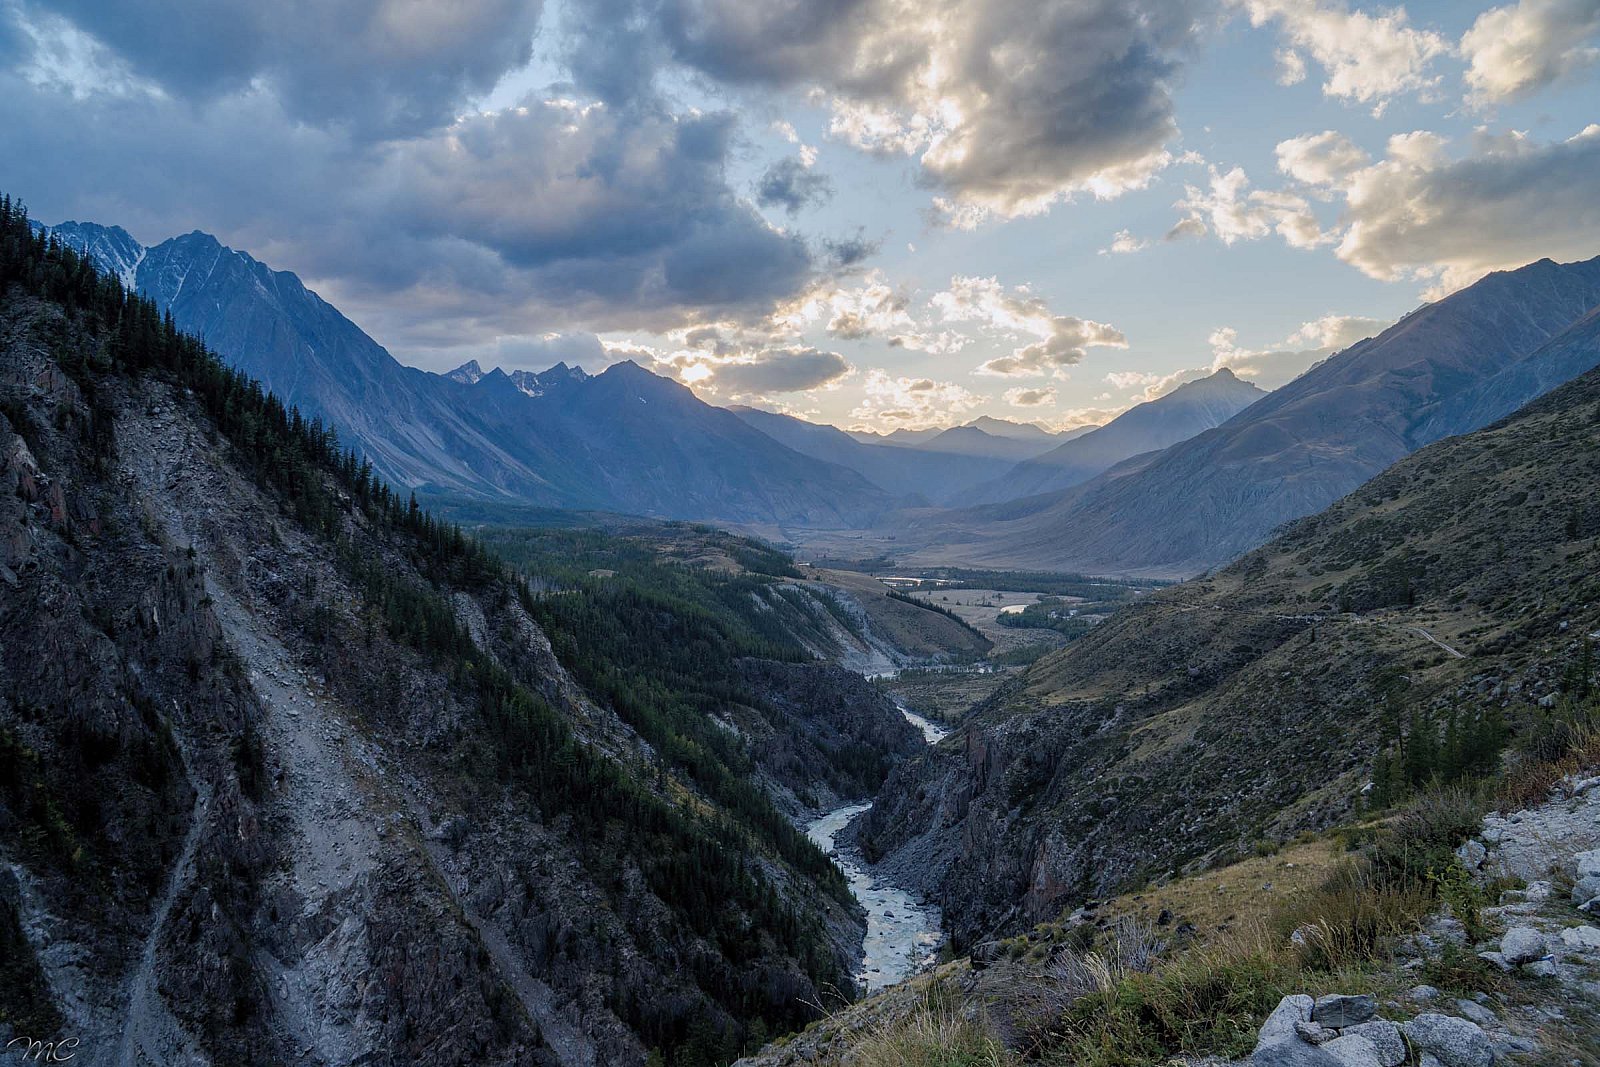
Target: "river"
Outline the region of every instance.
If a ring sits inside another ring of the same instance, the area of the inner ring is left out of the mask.
[[[867,994],[902,981],[935,956],[943,941],[940,910],[934,905],[922,903],[913,893],[875,878],[856,849],[836,847],[836,836],[853,820],[872,808],[870,801],[842,806],[807,824],[807,834],[824,852],[828,853],[847,878],[851,891],[867,912],[867,927],[857,984]],[[935,744],[949,733],[946,729],[909,710],[897,698],[895,703],[907,720],[919,728],[928,744]]]

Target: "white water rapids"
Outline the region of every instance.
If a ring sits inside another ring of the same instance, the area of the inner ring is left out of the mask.
[[[867,929],[863,944],[863,957],[856,984],[868,994],[903,980],[935,955],[943,941],[940,910],[935,906],[921,902],[913,893],[875,878],[855,848],[837,849],[834,839],[850,822],[872,808],[869,802],[841,806],[807,825],[808,836],[830,857],[846,876],[852,893],[867,912]],[[935,744],[949,733],[946,729],[909,710],[897,698],[895,703],[907,720],[919,728],[928,744]]]

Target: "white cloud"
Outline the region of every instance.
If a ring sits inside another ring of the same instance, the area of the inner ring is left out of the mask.
[[[1168,240],[1211,233],[1226,244],[1259,239],[1275,232],[1294,248],[1311,248],[1328,242],[1331,237],[1323,232],[1307,200],[1295,194],[1279,191],[1250,189],[1250,180],[1239,166],[1226,171],[1211,167],[1208,189],[1186,184],[1184,198],[1174,204],[1185,216],[1168,234]]]
[[[957,421],[958,416],[979,406],[983,400],[957,384],[930,378],[892,377],[880,368],[868,372],[863,382],[861,402],[850,414],[855,418],[902,428],[918,428],[949,425]]]
[[[1321,133],[1288,139],[1278,143],[1276,153],[1278,170],[1296,180],[1313,185],[1327,185],[1341,180],[1370,162],[1370,156],[1342,134],[1329,130]]]
[[[1131,254],[1142,250],[1148,247],[1149,241],[1145,239],[1136,237],[1127,229],[1116,231],[1109,246],[1100,250],[1100,254]]]
[[[1339,257],[1376,279],[1392,280],[1411,277],[1436,280],[1435,295],[1469,284],[1491,270],[1514,268],[1543,257],[1567,260],[1590,258],[1600,247],[1600,125],[1592,125],[1570,140],[1540,144],[1519,135],[1482,139],[1476,152],[1458,160],[1446,157],[1444,139],[1425,131],[1391,138],[1387,158],[1349,176],[1338,190],[1345,199],[1348,225],[1336,250]]]
[[[1164,376],[1148,372],[1129,372],[1110,372],[1105,377],[1105,381],[1120,390],[1126,390],[1154,385],[1161,381]]]
[[[1465,76],[1474,102],[1480,105],[1522,98],[1550,85],[1570,79],[1600,59],[1600,49],[1593,43],[1600,34],[1600,0],[1524,0],[1482,13],[1461,39],[1461,53],[1470,66]]]
[[[1419,279],[1432,283],[1426,295],[1433,298],[1470,283],[1492,270],[1516,268],[1543,257],[1565,260],[1587,259],[1600,250],[1600,123],[1564,141],[1540,143],[1517,131],[1495,134],[1479,130],[1469,154],[1452,158],[1447,139],[1426,129],[1390,136],[1382,159],[1373,160],[1332,130],[1279,143],[1279,168],[1301,185],[1300,191],[1250,191],[1242,170],[1214,171],[1208,191],[1189,187],[1178,207],[1186,213],[1168,239],[1212,233],[1226,243],[1260,238],[1275,231],[1295,248],[1332,244],[1337,257],[1374,278],[1388,281]],[[1339,220],[1326,230],[1320,229],[1302,192],[1339,204]]]
[[[1304,323],[1285,340],[1261,349],[1250,349],[1239,345],[1237,330],[1231,327],[1218,328],[1208,338],[1213,356],[1210,372],[1226,368],[1266,389],[1275,389],[1292,380],[1320,361],[1360,340],[1377,334],[1389,325],[1386,321],[1360,316],[1329,314]]]
[[[1055,315],[1044,300],[1031,292],[1026,285],[1007,290],[994,278],[954,276],[948,289],[934,296],[930,302],[947,321],[977,323],[999,333],[1037,338],[1014,349],[1010,355],[989,359],[976,370],[980,374],[998,376],[1030,376],[1052,373],[1062,377],[1065,368],[1081,361],[1089,347],[1127,347],[1126,337],[1113,326],[1072,316]]]
[[[1280,82],[1290,85],[1304,78],[1306,55],[1324,69],[1323,93],[1328,96],[1370,105],[1380,114],[1390,99],[1403,93],[1426,92],[1437,86],[1440,78],[1429,71],[1435,61],[1451,53],[1450,44],[1436,32],[1412,28],[1405,10],[1399,6],[1372,16],[1333,0],[1229,0],[1247,13],[1254,27],[1276,22],[1290,47],[1279,54]]]

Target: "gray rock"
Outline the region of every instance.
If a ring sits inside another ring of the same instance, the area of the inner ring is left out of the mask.
[[[1468,840],[1456,849],[1456,856],[1464,868],[1470,871],[1478,870],[1483,864],[1487,858],[1487,851],[1483,844],[1476,840]]]
[[[1499,1034],[1492,1037],[1491,1042],[1498,1056],[1524,1055],[1539,1052],[1541,1046],[1537,1041],[1519,1035]]]
[[[1522,966],[1523,973],[1529,976],[1538,978],[1549,977],[1554,977],[1559,973],[1556,966],[1551,960],[1537,960]]]
[[[1349,1037],[1362,1037],[1372,1044],[1382,1067],[1397,1067],[1407,1059],[1407,1048],[1399,1027],[1391,1022],[1379,1019],[1349,1027],[1342,1032],[1340,1040]]]
[[[1323,1050],[1334,1056],[1346,1067],[1392,1067],[1383,1062],[1374,1044],[1365,1037],[1357,1035],[1343,1035],[1323,1045]]]
[[[1259,1032],[1257,1048],[1295,1036],[1295,1023],[1310,1021],[1314,1002],[1309,995],[1295,994],[1284,997],[1263,1024]]]
[[[1572,899],[1576,904],[1584,905],[1600,895],[1600,850],[1591,850],[1574,855],[1572,861],[1574,884]]]
[[[1477,952],[1478,958],[1482,959],[1504,972],[1511,972],[1515,969],[1500,952],[1494,951]]]
[[[1435,1013],[1425,1013],[1403,1026],[1403,1031],[1412,1044],[1422,1051],[1433,1055],[1446,1067],[1491,1067],[1495,1055],[1488,1037],[1478,1025],[1466,1019]]]
[[[1572,951],[1587,951],[1600,950],[1600,928],[1587,925],[1565,928],[1560,935],[1561,941],[1566,948]]]
[[[1421,1002],[1425,1002],[1435,999],[1439,996],[1439,992],[1437,988],[1430,985],[1422,984],[1411,988],[1409,995],[1412,999]]]
[[[1548,901],[1553,893],[1553,886],[1551,882],[1543,880],[1536,880],[1528,883],[1523,891],[1523,896],[1526,901],[1538,903]]]
[[[1329,1042],[1338,1036],[1338,1032],[1331,1028],[1325,1027],[1316,1022],[1302,1022],[1295,1022],[1294,1030],[1296,1035],[1302,1040],[1313,1045],[1319,1045]]]
[[[1328,1027],[1341,1028],[1369,1021],[1375,1016],[1376,1002],[1373,996],[1329,994],[1316,999],[1311,1016],[1312,1021]]]
[[[1458,999],[1453,1003],[1462,1016],[1482,1026],[1493,1026],[1498,1025],[1499,1019],[1497,1015],[1485,1006],[1474,1001],[1465,999]]]
[[[1248,1061],[1254,1067],[1346,1067],[1342,1060],[1325,1051],[1323,1047],[1312,1045],[1296,1039],[1291,1036],[1257,1048]]]
[[[1536,929],[1526,926],[1516,926],[1507,931],[1500,941],[1500,951],[1507,963],[1514,966],[1535,961],[1545,956],[1548,952],[1544,936]]]
[[[1444,1067],[1440,1060],[1430,1052],[1425,1051],[1420,1054],[1419,1061],[1419,1067]]]

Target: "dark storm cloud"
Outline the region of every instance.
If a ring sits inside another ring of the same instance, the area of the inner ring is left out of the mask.
[[[833,196],[833,184],[827,177],[812,170],[799,158],[787,157],[771,165],[756,182],[755,189],[757,202],[766,207],[781,207],[792,217],[808,205],[824,203]]]
[[[838,239],[824,238],[821,243],[829,261],[837,267],[846,268],[856,265],[879,252],[882,246],[882,240],[867,239],[863,229],[852,236]]]
[[[647,92],[644,70],[671,60],[720,85],[771,89],[820,89],[833,114],[831,135],[875,154],[908,154],[919,160],[923,181],[951,197],[946,214],[1027,214],[1080,191],[1109,196],[1143,183],[1166,163],[1165,146],[1177,136],[1171,91],[1210,0],[1025,0],[981,5],[963,0],[577,0],[587,31],[570,42],[578,81],[600,92]],[[590,26],[598,26],[608,44],[598,48]]]
[[[408,0],[272,0],[33,0],[28,11],[58,13],[117,52],[138,74],[191,102],[204,102],[262,81],[278,96],[288,114],[305,122],[341,124],[359,135],[411,134],[448,121],[464,96],[490,90],[504,73],[527,64],[540,15],[541,0],[460,0],[441,6]]]
[[[812,265],[803,243],[772,228],[728,186],[725,171],[734,123],[726,114],[689,116],[538,101],[494,114],[474,114],[425,136],[368,145],[293,120],[270,93],[229,94],[203,107],[148,94],[71,96],[0,72],[0,127],[7,130],[6,184],[48,222],[71,217],[122,223],[148,242],[199,227],[281,269],[298,271],[383,340],[403,350],[486,343],[497,336],[564,328],[606,329],[681,325],[705,317],[756,317],[809,283]]]
[[[814,389],[838,380],[851,371],[851,365],[840,354],[809,348],[770,350],[752,361],[721,364],[715,370],[711,378],[719,392],[735,395],[765,395]]]

